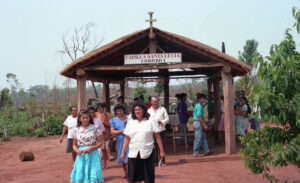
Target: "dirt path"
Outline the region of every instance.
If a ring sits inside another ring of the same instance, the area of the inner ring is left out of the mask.
[[[44,138],[24,137],[14,137],[8,142],[0,142],[0,183],[65,183],[69,182],[69,178],[72,168],[72,163],[71,155],[65,153],[65,143],[59,144],[58,135]],[[269,182],[263,179],[261,175],[255,175],[245,168],[242,160],[236,155],[228,157],[222,154],[223,147],[214,147],[216,155],[208,157],[203,157],[195,158],[190,155],[191,153],[187,155],[183,153],[172,154],[171,149],[171,144],[167,143],[168,167],[156,167],[156,182],[171,183],[181,183],[185,182],[192,183],[205,183],[209,182],[218,183],[232,183],[239,182],[252,183]],[[103,170],[105,182],[127,183],[127,181],[121,178],[122,170],[120,166],[114,162],[108,162],[108,169]],[[290,182],[295,181],[300,181],[300,177],[299,170],[293,166],[289,166],[275,171],[281,180],[286,179]],[[35,156],[35,161],[27,162],[20,162],[18,158],[20,151],[32,151]],[[182,151],[183,145],[180,145],[178,151]]]

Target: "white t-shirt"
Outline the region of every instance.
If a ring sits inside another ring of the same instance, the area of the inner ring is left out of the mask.
[[[67,117],[63,124],[64,125],[68,127],[68,133],[67,138],[69,139],[73,139],[73,134],[75,127],[76,129],[77,123],[77,117],[78,116],[74,117],[71,115]]]
[[[139,152],[140,154],[141,159],[145,159],[149,157],[153,151],[154,145],[153,132],[158,133],[159,131],[158,125],[155,121],[150,119],[148,120],[145,119],[140,122],[137,120],[129,120],[123,133],[124,134],[130,137],[129,148],[129,152],[128,157],[131,158],[136,158],[138,154]]]
[[[159,129],[159,132],[166,130],[165,126],[169,121],[169,117],[167,112],[164,107],[160,106],[159,107],[156,111],[152,108],[154,107],[150,107],[147,112],[150,114],[150,118],[157,122],[160,120],[163,124],[164,125],[158,125]]]

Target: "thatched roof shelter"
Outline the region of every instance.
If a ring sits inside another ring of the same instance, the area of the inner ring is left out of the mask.
[[[235,139],[233,113],[233,90],[232,85],[233,77],[244,75],[251,71],[251,67],[236,59],[216,49],[204,44],[176,34],[165,31],[152,27],[152,22],[149,28],[135,32],[120,38],[95,50],[76,60],[62,70],[61,74],[67,77],[77,79],[77,100],[79,108],[85,107],[86,102],[85,97],[86,80],[103,82],[103,89],[106,102],[109,103],[109,83],[120,83],[121,92],[124,97],[125,93],[124,82],[126,78],[133,78],[158,77],[163,78],[164,86],[164,106],[168,110],[169,102],[169,80],[177,76],[186,76],[190,77],[202,75],[208,78],[208,91],[214,91],[215,111],[216,122],[220,121],[221,115],[220,109],[221,101],[220,81],[223,80],[223,89],[225,113],[226,154],[234,153],[235,147]],[[144,53],[182,53],[182,63],[169,63],[128,65],[124,65],[124,55],[131,54],[141,54]],[[109,105],[106,110],[110,110]]]

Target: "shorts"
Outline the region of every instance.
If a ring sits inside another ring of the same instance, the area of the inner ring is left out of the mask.
[[[73,153],[73,139],[67,139],[67,142],[66,153]]]

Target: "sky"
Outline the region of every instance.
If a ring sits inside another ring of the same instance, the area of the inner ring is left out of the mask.
[[[61,86],[66,79],[58,73],[70,62],[67,58],[62,58],[58,51],[62,49],[62,36],[81,26],[93,21],[95,25],[92,30],[93,36],[97,41],[103,39],[102,46],[124,35],[149,27],[149,23],[144,21],[150,17],[146,12],[153,11],[156,20],[154,27],[190,38],[220,50],[222,41],[226,46],[226,53],[236,58],[238,57],[238,51],[242,51],[245,41],[252,38],[259,42],[258,50],[263,56],[268,55],[271,44],[278,44],[284,37],[285,29],[293,26],[292,7],[300,7],[300,1],[296,0],[186,0],[115,0],[106,1],[94,0],[0,0],[0,89],[9,86],[6,80],[6,73],[14,73],[25,90],[35,85]],[[295,40],[299,41],[299,35],[295,34]]]

